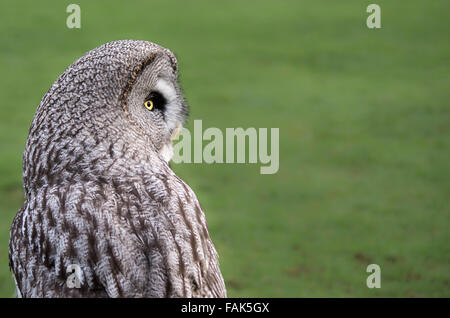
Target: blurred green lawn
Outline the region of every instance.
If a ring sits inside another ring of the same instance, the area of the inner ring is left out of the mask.
[[[13,217],[23,201],[21,159],[30,123],[41,98],[64,69],[85,52],[107,41],[132,38],[153,41],[174,50],[179,59],[182,83],[191,109],[190,129],[194,119],[203,119],[203,127],[280,127],[280,171],[274,175],[259,175],[259,165],[241,164],[178,164],[173,168],[196,192],[206,212],[212,236],[220,255],[221,266],[231,297],[380,297],[450,296],[450,180],[450,105],[450,38],[449,1],[376,1],[382,9],[382,30],[369,30],[366,26],[366,7],[373,1],[199,1],[188,1],[80,1],[83,28],[73,31],[66,27],[66,6],[73,1],[2,1],[0,5],[0,150],[0,296],[11,297],[14,290],[7,259],[9,228]],[[366,266],[371,263],[381,265],[382,287],[375,290],[366,288]]]

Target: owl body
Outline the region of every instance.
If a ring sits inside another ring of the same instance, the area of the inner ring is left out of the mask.
[[[31,126],[23,160],[23,173],[26,201],[13,220],[10,237],[10,262],[19,296],[26,297],[226,297],[226,292],[218,261],[218,255],[210,238],[205,216],[194,193],[188,185],[175,175],[169,166],[173,134],[184,122],[187,115],[187,107],[177,82],[177,60],[170,51],[150,42],[126,40],[111,42],[89,52],[73,64],[61,75],[41,101]],[[73,266],[80,268],[75,274],[79,284],[75,287],[68,283]]]

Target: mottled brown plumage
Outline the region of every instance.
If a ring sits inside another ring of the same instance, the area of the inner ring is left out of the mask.
[[[59,77],[42,100],[31,125],[23,160],[23,176],[26,200],[13,221],[10,237],[10,262],[19,295],[23,297],[226,297],[226,291],[218,263],[218,256],[209,235],[205,216],[193,191],[169,168],[173,133],[186,120],[187,108],[177,81],[177,60],[171,52],[155,44],[143,41],[126,40],[107,43],[89,52],[74,63]],[[81,268],[80,288],[70,288],[67,283],[68,276],[67,267],[73,263]],[[149,96],[159,102],[151,112],[143,106]]]

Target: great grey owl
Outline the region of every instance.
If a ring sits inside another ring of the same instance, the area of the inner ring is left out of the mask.
[[[11,229],[9,258],[19,297],[226,297],[226,290],[218,262],[218,255],[210,238],[205,216],[194,193],[188,185],[175,175],[168,164],[172,154],[172,140],[177,130],[184,124],[188,111],[178,83],[177,60],[172,52],[156,44],[144,41],[125,40],[107,43],[89,52],[72,64],[56,81],[41,101],[31,125],[23,158],[23,177],[25,193],[25,203],[14,218]]]

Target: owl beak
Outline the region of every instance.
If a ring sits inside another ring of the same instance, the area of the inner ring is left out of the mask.
[[[172,141],[176,140],[180,132],[182,127],[181,123],[178,123],[177,127],[176,128],[172,134],[171,139]]]

